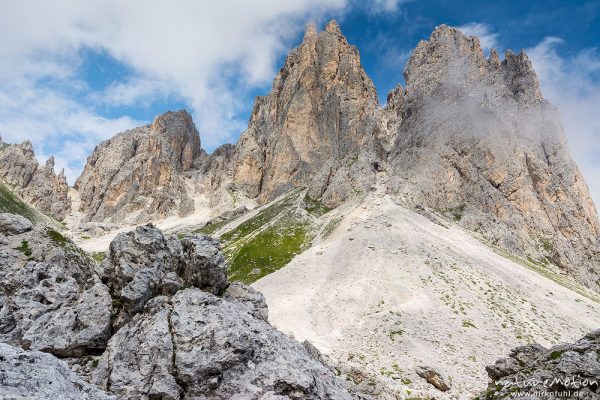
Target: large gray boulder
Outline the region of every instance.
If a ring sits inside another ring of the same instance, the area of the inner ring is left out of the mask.
[[[24,233],[31,230],[33,226],[31,222],[26,218],[20,215],[13,214],[9,213],[0,213],[0,232],[8,234],[19,234]]]
[[[45,228],[17,236],[6,237],[0,250],[0,341],[30,349],[40,350],[63,356],[75,356],[102,351],[110,337],[111,329],[111,299],[107,288],[101,282],[94,272],[94,263],[90,260],[71,242],[55,231]]]
[[[486,368],[491,381],[488,391],[482,397],[486,399],[509,398],[526,399],[535,399],[542,398],[547,399],[572,398],[588,400],[598,399],[600,395],[600,330],[595,330],[574,343],[558,345],[548,349],[537,344],[518,347],[511,352],[508,358],[500,359],[493,365]]]
[[[4,400],[43,399],[80,400],[114,400],[116,399],[84,381],[72,372],[64,362],[49,354],[37,351],[26,351],[0,342],[0,398]]]
[[[204,235],[189,235],[180,240],[176,236],[165,237],[162,232],[151,225],[145,225],[127,233],[120,234],[111,242],[107,256],[99,268],[99,275],[109,288],[115,303],[117,316],[114,326],[119,327],[132,315],[142,310],[150,299],[159,295],[171,295],[183,288],[192,286],[218,294],[227,287],[227,269],[218,241]]]
[[[136,315],[112,337],[106,351],[102,356],[95,375],[95,383],[122,398],[151,398],[161,396],[165,399],[191,398],[232,399],[350,399],[351,397],[336,379],[329,369],[309,355],[304,346],[276,330],[264,318],[256,318],[266,306],[257,302],[255,307],[250,307],[248,301],[239,301],[231,297],[219,297],[196,288],[189,288],[177,292],[173,297],[159,296],[149,301],[143,312]]]

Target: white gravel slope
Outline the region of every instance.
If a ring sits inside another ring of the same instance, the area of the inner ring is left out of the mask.
[[[258,281],[254,286],[266,295],[270,320],[276,327],[300,340],[307,339],[363,386],[385,394],[380,398],[401,398],[419,396],[466,399],[488,386],[485,366],[506,355],[516,345],[536,342],[546,345],[573,340],[600,325],[600,304],[498,254],[465,231],[455,226],[444,227],[398,204],[392,197],[373,194],[349,213],[330,237],[298,256],[284,268]],[[414,368],[420,364],[436,368],[452,385],[451,392],[441,393],[416,376]]]

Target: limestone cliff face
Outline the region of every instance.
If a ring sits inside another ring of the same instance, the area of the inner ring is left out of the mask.
[[[252,196],[267,201],[293,188],[301,186],[309,187],[311,196],[322,199],[327,205],[336,205],[374,180],[374,166],[389,153],[390,140],[381,126],[382,114],[378,102],[375,87],[362,68],[357,50],[346,41],[336,22],[332,20],[320,34],[310,25],[305,34],[303,43],[289,54],[284,65],[276,77],[270,95],[257,98],[247,131],[243,133],[237,145],[237,154],[234,170],[234,180]]]
[[[552,261],[567,270],[581,282],[596,290],[600,288],[597,268],[600,264],[600,227],[596,210],[580,172],[570,156],[557,110],[543,99],[534,69],[525,53],[507,52],[502,62],[494,50],[486,59],[476,37],[467,37],[455,29],[440,25],[433,33],[429,41],[421,41],[413,53],[405,70],[406,90],[398,89],[391,93],[386,110],[395,123],[397,139],[390,157],[394,172],[389,183],[389,191],[401,194],[413,202],[462,215],[461,224],[482,234],[493,243],[522,255],[527,255],[543,262]]]
[[[70,211],[71,202],[68,196],[68,184],[63,170],[57,175],[54,170],[54,157],[49,158],[44,166],[40,166],[35,156],[31,142],[26,141],[20,144],[8,145],[0,151],[0,177],[15,188],[16,192],[25,200],[36,207],[40,211],[60,220]]]
[[[152,124],[122,133],[98,145],[89,158],[82,174],[74,185],[81,197],[80,209],[86,221],[101,221],[106,220],[119,221],[142,222],[146,220],[162,218],[173,213],[187,215],[193,211],[193,204],[187,193],[183,176],[188,171],[192,170],[202,155],[200,138],[190,115],[185,111],[166,113],[156,118]]]

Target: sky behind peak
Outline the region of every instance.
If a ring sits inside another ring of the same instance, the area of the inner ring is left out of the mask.
[[[42,160],[55,153],[57,168],[64,168],[71,183],[79,175],[87,157],[95,145],[121,131],[150,122],[157,115],[169,110],[185,108],[190,110],[198,127],[204,148],[210,151],[222,143],[235,141],[246,126],[255,96],[268,93],[273,79],[289,50],[299,44],[307,24],[313,22],[321,29],[329,19],[336,19],[349,42],[359,49],[364,68],[374,82],[383,104],[388,91],[403,81],[402,71],[411,51],[421,39],[427,39],[436,26],[443,23],[457,27],[467,34],[479,36],[485,52],[495,47],[502,55],[506,49],[527,51],[540,78],[544,95],[561,109],[572,151],[586,178],[597,204],[600,200],[600,119],[596,115],[600,107],[600,1],[527,1],[478,2],[455,0],[425,1],[375,0],[366,4],[357,0],[249,1],[239,0],[218,2],[135,0],[125,2],[116,0],[56,0],[49,2],[23,0],[0,3],[0,135],[8,142],[32,141],[37,155]]]

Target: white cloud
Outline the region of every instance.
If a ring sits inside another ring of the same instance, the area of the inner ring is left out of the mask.
[[[97,142],[139,122],[127,117],[111,119],[99,118],[94,108],[145,104],[165,96],[174,96],[189,105],[202,136],[203,143],[209,147],[235,139],[247,122],[235,118],[251,90],[270,83],[276,71],[275,62],[310,20],[320,22],[329,13],[343,10],[347,5],[347,0],[268,0],[257,2],[234,0],[228,2],[135,0],[125,2],[116,0],[60,0],[49,2],[23,0],[0,3],[0,130],[6,140],[15,141],[31,139],[39,153],[43,154],[64,138],[73,136],[73,141],[60,158],[74,176],[82,154],[86,154]],[[125,81],[115,82],[100,93],[91,92],[80,74],[83,61],[82,49],[93,49],[107,54],[133,72]]]
[[[468,36],[475,36],[479,37],[482,48],[486,52],[493,48],[497,48],[498,44],[498,34],[493,32],[487,24],[473,22],[465,25],[459,26],[455,28],[459,30]]]
[[[368,2],[368,6],[371,12],[375,13],[394,12],[398,11],[400,4],[408,2],[405,0],[373,0]]]
[[[557,47],[564,43],[560,38],[548,37],[536,46],[526,51],[531,60],[540,80],[544,96],[559,108],[563,121],[573,156],[581,169],[596,205],[600,207],[600,120],[598,113],[600,109],[600,55],[596,49],[586,49],[576,54],[572,57],[563,57],[557,51]]]

